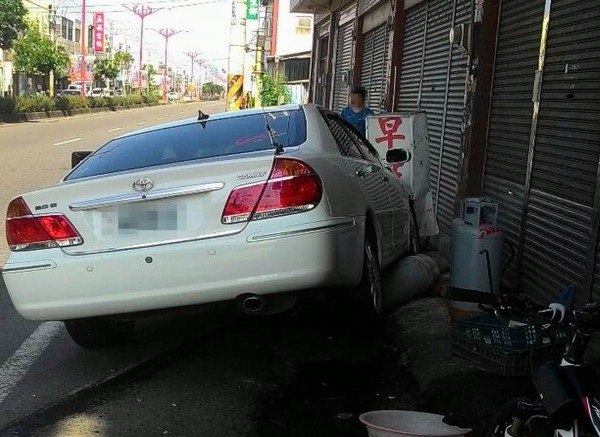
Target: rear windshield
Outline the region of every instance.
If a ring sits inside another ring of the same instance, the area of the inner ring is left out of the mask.
[[[298,146],[306,141],[306,121],[302,109],[286,110],[204,121],[156,130],[116,139],[106,144],[91,155],[78,167],[71,172],[64,180],[70,180],[136,169],[184,162],[207,158],[211,158],[272,149],[272,144],[269,138],[266,121],[270,127],[275,141],[285,148]]]

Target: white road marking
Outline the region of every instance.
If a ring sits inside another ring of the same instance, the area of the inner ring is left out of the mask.
[[[124,129],[121,127],[116,127],[118,128],[109,129],[108,132],[113,132],[118,131]]]
[[[29,369],[35,362],[58,333],[62,326],[62,322],[46,322],[39,325],[35,331],[23,342],[19,348],[0,368],[0,404],[4,401],[11,391],[27,373]]]
[[[143,122],[139,122],[136,124],[140,125],[147,124],[147,122],[145,121],[141,121]]]
[[[76,138],[60,142],[55,143],[52,145],[57,146],[61,145],[75,142],[83,140],[81,139],[83,138],[79,137],[77,138]]]

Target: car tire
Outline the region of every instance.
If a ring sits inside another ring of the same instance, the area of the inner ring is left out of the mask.
[[[368,301],[370,306],[374,312],[378,315],[384,314],[386,309],[385,305],[382,280],[381,271],[377,253],[377,249],[371,236],[366,237],[364,247],[364,255],[362,279],[359,287],[361,295]]]
[[[130,338],[133,332],[135,325],[135,321],[120,321],[103,318],[87,318],[83,319],[68,320],[64,322],[67,331],[74,342],[84,348],[105,348],[119,346],[125,344]]]

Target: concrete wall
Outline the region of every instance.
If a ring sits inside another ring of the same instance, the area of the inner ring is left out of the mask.
[[[9,85],[12,90],[12,85],[13,65],[12,61],[8,61],[7,53],[3,50],[0,50],[0,96],[3,96],[5,92],[9,91]]]
[[[296,14],[290,12],[290,0],[279,0],[278,26],[277,35],[277,45],[276,56],[281,56],[301,52],[311,51],[313,38],[313,14]],[[303,33],[299,26],[301,18],[310,18],[309,28],[307,32]]]

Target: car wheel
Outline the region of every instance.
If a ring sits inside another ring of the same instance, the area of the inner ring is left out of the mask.
[[[360,285],[361,293],[364,297],[369,299],[371,306],[376,313],[380,315],[385,312],[385,306],[382,282],[381,273],[376,247],[370,236],[366,238],[364,248],[363,276]]]
[[[96,348],[113,347],[121,345],[127,342],[132,335],[135,325],[135,321],[120,321],[102,318],[87,318],[83,319],[68,320],[64,322],[67,331],[75,343],[84,348]]]

